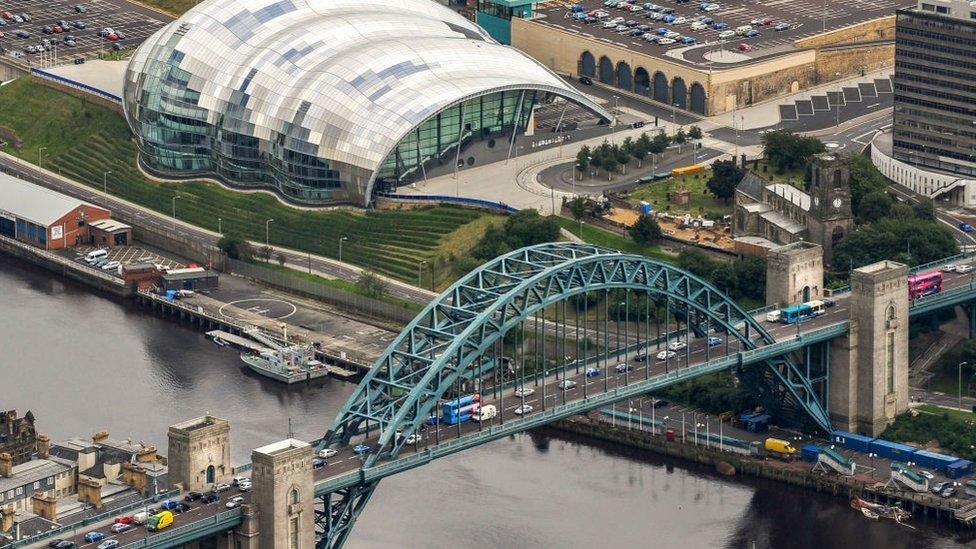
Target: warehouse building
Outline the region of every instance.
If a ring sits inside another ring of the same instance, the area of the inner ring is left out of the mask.
[[[60,249],[90,242],[91,238],[89,223],[110,218],[110,211],[68,196],[0,172],[0,234],[43,249]]]

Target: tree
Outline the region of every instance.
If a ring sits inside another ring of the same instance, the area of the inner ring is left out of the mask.
[[[851,155],[850,172],[850,181],[851,201],[852,211],[857,212],[861,199],[872,192],[884,190],[888,184],[887,180],[874,165],[870,158],[864,155],[859,154]]]
[[[258,256],[264,260],[265,262],[269,262],[271,258],[273,253],[273,249],[269,246],[261,246],[258,251]]]
[[[787,130],[779,130],[763,134],[762,141],[766,161],[774,167],[778,173],[806,167],[811,157],[826,150],[824,145],[820,140],[813,137],[805,137],[799,136]]]
[[[734,195],[736,187],[745,175],[742,169],[738,167],[734,160],[720,160],[713,163],[712,168],[712,175],[709,179],[706,184],[707,189],[712,192],[715,196],[728,202]]]
[[[687,138],[687,134],[684,132],[683,128],[679,128],[673,137],[673,142],[679,145],[684,144]]]
[[[857,220],[859,224],[874,222],[889,215],[893,201],[889,195],[882,191],[873,191],[861,199],[856,212]]]
[[[369,297],[378,298],[382,297],[387,292],[386,283],[377,274],[367,271],[363,271],[356,283],[356,284],[361,290],[363,294]]]
[[[618,162],[615,155],[604,157],[602,165],[603,169],[608,172],[608,180],[612,178],[612,174],[617,168]]]
[[[586,200],[583,196],[577,196],[572,199],[569,204],[569,208],[575,221],[580,221],[585,216],[587,207]]]
[[[282,252],[278,252],[276,256],[276,259],[280,266],[284,266],[286,262],[286,255]]]
[[[633,144],[630,151],[631,156],[638,162],[638,168],[642,167],[642,162],[645,158],[648,152],[647,147],[645,142],[638,138]]]
[[[254,256],[254,252],[253,248],[248,241],[238,234],[228,233],[221,237],[217,244],[218,248],[231,258],[243,261],[252,261]]]
[[[559,227],[554,218],[541,216],[536,209],[522,209],[508,217],[502,227],[489,226],[481,240],[474,247],[471,251],[471,256],[481,260],[488,260],[518,248],[557,240],[559,236]]]
[[[624,147],[616,147],[614,152],[616,161],[620,166],[623,172],[625,173],[626,165],[629,161],[631,157],[628,146],[626,151]]]
[[[641,245],[647,245],[657,240],[661,237],[662,232],[660,227],[654,218],[648,215],[641,215],[635,223],[628,230],[629,234],[634,241]]]
[[[922,220],[932,222],[936,221],[934,202],[928,198],[920,198],[918,203],[913,206],[913,209],[916,217]]]
[[[689,128],[688,135],[689,138],[695,140],[701,140],[703,136],[703,131],[696,125],[694,125]]]
[[[582,179],[583,174],[586,172],[590,164],[591,151],[589,147],[584,145],[580,150],[577,155],[576,167],[580,172],[580,178]]]

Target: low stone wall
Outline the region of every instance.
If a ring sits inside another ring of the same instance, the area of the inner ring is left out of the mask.
[[[85,101],[99,105],[112,110],[121,115],[123,112],[121,104],[95,95],[79,89],[45,78],[32,77],[33,82],[73,96]]]
[[[0,236],[0,253],[5,253],[17,257],[53,272],[91,287],[98,291],[121,297],[128,297],[134,294],[135,290],[131,287],[126,287],[121,279],[109,274],[90,267],[86,264],[80,263],[46,250],[42,250],[29,245],[4,236]]]
[[[794,42],[796,48],[818,48],[826,46],[841,44],[849,44],[882,40],[893,40],[895,31],[895,16],[893,15],[867,21],[798,40]]]

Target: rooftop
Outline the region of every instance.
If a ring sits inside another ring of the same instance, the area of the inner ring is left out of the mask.
[[[12,468],[12,476],[8,478],[6,477],[0,477],[0,492],[4,492],[10,490],[22,487],[26,485],[55,475],[70,469],[70,467],[52,460],[44,459],[35,459],[30,461],[17,465]]]
[[[254,449],[254,452],[271,456],[277,455],[294,449],[309,447],[310,445],[306,442],[295,439],[286,439],[281,441],[269,444],[259,448]]]
[[[776,183],[765,186],[771,193],[781,197],[798,206],[805,211],[809,210],[811,201],[810,196],[804,192],[791,185],[782,183]]]
[[[806,230],[805,226],[776,211],[769,211],[759,215],[768,222],[792,234],[797,234]]]
[[[127,230],[133,228],[129,225],[113,219],[102,219],[89,223],[90,226],[108,232],[113,232],[121,230]]]
[[[91,204],[22,180],[4,173],[0,173],[0,211],[5,211],[24,219],[46,227],[77,207],[82,206],[102,210]]]

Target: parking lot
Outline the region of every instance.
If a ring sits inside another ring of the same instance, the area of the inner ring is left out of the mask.
[[[141,263],[149,263],[161,266],[167,269],[177,269],[186,266],[182,262],[145,247],[137,246],[119,246],[107,249],[107,262],[117,262],[122,265]],[[71,257],[82,260],[87,253],[100,248],[88,245],[74,247],[64,252]],[[117,274],[117,270],[112,270],[110,274]]]
[[[0,0],[0,14],[7,11],[13,16],[28,13],[32,21],[19,23],[11,19],[5,19],[6,26],[0,26],[0,30],[5,36],[0,39],[0,53],[10,57],[17,56],[20,60],[36,66],[56,64],[82,57],[96,57],[100,51],[110,52],[114,43],[126,48],[134,48],[173,18],[139,5],[120,0],[53,0],[41,3],[30,0]],[[115,42],[102,38],[99,33],[105,26],[125,34],[124,39]],[[44,34],[44,27],[57,25],[59,20],[65,20],[69,27],[62,33]],[[27,47],[41,45],[46,38],[51,44],[50,50],[42,53],[27,53]],[[69,47],[65,40],[70,34],[77,46]],[[26,31],[30,36],[26,38],[16,36],[16,31]],[[77,3],[84,7],[85,13],[78,13],[74,7]],[[81,20],[86,28],[78,29],[74,24]]]
[[[647,4],[635,0],[635,4],[625,4],[624,8],[607,6],[603,0],[584,0],[578,3],[583,14],[592,16],[599,10],[606,12],[606,16],[580,21],[574,18],[573,4],[552,2],[538,5],[537,12],[545,17],[535,21],[644,53],[699,65],[708,64],[709,59],[724,63],[750,60],[758,57],[792,51],[792,43],[796,40],[880,17],[892,15],[897,8],[910,4],[904,0],[861,0],[813,2],[802,0],[738,0],[714,3],[714,7],[704,12],[705,3],[694,1],[659,0],[662,4]],[[735,54],[721,59],[706,53],[719,48],[734,50]],[[750,25],[757,35],[747,38],[735,30]],[[677,33],[662,44],[656,42],[666,32]],[[605,23],[618,18],[623,26],[605,27]],[[662,18],[669,15],[680,19],[669,24]],[[706,18],[707,25],[692,26],[699,18]],[[738,52],[738,44],[748,44],[744,52]]]

